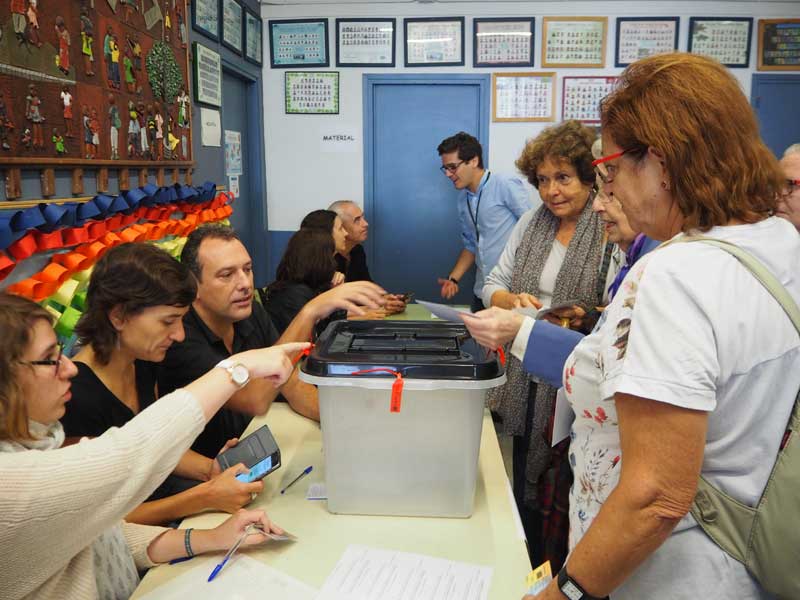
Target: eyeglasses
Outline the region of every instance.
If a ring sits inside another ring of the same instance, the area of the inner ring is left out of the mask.
[[[453,163],[445,164],[439,167],[441,172],[445,174],[449,173],[453,173],[457,170],[459,166],[465,163],[467,161],[460,161],[457,163]]]
[[[57,355],[55,359],[38,360],[34,361],[27,361],[23,364],[33,365],[55,366],[55,376],[57,376],[59,371],[60,365],[62,361],[63,351],[63,344],[59,342],[57,345],[58,351]]]
[[[597,175],[603,183],[611,183],[615,177],[618,168],[617,165],[607,165],[603,163],[619,158],[630,151],[628,150],[622,150],[622,151],[598,158],[591,163],[594,168]]]
[[[796,191],[800,190],[800,179],[786,179],[785,184],[784,195],[789,195]]]

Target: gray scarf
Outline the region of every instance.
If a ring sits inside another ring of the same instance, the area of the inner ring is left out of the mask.
[[[529,394],[534,403],[531,418],[531,433],[526,462],[526,483],[524,493],[525,504],[536,507],[537,481],[547,466],[551,448],[546,435],[557,389],[545,383],[537,383],[525,372],[520,361],[510,353],[510,343],[505,354],[508,358],[505,385],[490,391],[488,398],[490,408],[501,416],[505,433],[514,436],[525,436]],[[552,300],[554,306],[574,299],[588,307],[594,307],[601,301],[597,289],[604,289],[598,285],[599,269],[604,247],[602,222],[591,207],[594,193],[590,193],[556,279]],[[516,252],[510,292],[517,294],[523,292],[538,296],[541,273],[553,247],[560,220],[544,205],[537,210],[526,230]]]

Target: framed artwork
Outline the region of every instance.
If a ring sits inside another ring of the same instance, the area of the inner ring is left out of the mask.
[[[777,70],[800,70],[800,19],[763,19],[759,21],[758,40],[758,58],[757,69],[762,71]]]
[[[534,42],[535,18],[522,17],[524,18],[473,18],[473,67],[503,67],[534,66]]]
[[[192,0],[192,25],[193,29],[216,41],[219,41],[220,19],[220,12],[218,0]]]
[[[260,66],[263,64],[263,39],[262,22],[261,18],[258,14],[245,7],[245,38],[244,43],[245,49],[244,54],[244,58],[248,61]]]
[[[726,66],[732,68],[747,68],[749,64],[753,19],[749,17],[690,17],[688,51],[692,53],[701,54],[715,59]]]
[[[328,19],[296,19],[294,20],[272,20],[268,22],[271,53],[271,68],[286,68],[310,66],[329,66],[328,44]]]
[[[615,67],[625,67],[637,60],[661,53],[676,51],[678,47],[679,23],[679,17],[618,17],[616,31]]]
[[[586,76],[584,77],[563,77],[562,107],[562,120],[574,119],[587,123],[600,123],[599,105],[601,100],[613,90],[619,77],[596,77]]]
[[[396,19],[392,18],[378,19],[358,19],[336,18],[336,66],[366,67],[381,66],[395,67]]]
[[[464,17],[433,17],[429,18],[404,18],[405,48],[405,67],[452,66],[463,66],[465,62],[464,41]]]
[[[222,37],[221,42],[226,47],[237,54],[242,55],[244,46],[243,31],[243,8],[240,0],[221,0],[222,28]]]
[[[222,90],[221,63],[220,54],[194,41],[192,48],[194,72],[193,82],[194,94],[196,102],[218,107],[222,106]]]
[[[339,114],[339,72],[296,72],[286,71],[285,76],[285,114]]]
[[[493,73],[492,78],[493,109],[492,120],[496,122],[547,122],[555,120],[555,90],[556,76],[555,72],[534,73],[529,72]]]
[[[543,17],[542,67],[578,67],[601,68],[605,66],[606,35],[607,29],[607,17]]]

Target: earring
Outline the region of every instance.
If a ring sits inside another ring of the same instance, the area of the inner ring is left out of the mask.
[[[667,182],[663,181],[661,183],[661,187],[665,190],[669,191],[670,189],[670,188]]]

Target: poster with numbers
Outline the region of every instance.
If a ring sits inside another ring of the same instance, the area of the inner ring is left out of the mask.
[[[618,81],[618,77],[563,77],[562,109],[562,120],[573,119],[588,123],[600,123],[599,105],[601,100],[611,92]]]
[[[617,17],[615,67],[624,67],[640,59],[657,54],[676,51],[678,46],[679,17],[655,17],[639,18]]]
[[[607,17],[544,17],[543,21],[542,66],[567,68],[572,67],[580,67],[601,68],[605,66],[606,33],[607,29]]]
[[[747,68],[749,64],[753,18],[733,17],[721,18],[711,17],[690,17],[688,51],[692,53],[704,55],[715,59],[726,66],[733,68]]]
[[[494,73],[492,81],[493,85],[493,122],[546,122],[555,120],[555,93],[556,75],[554,71],[543,73]]]

